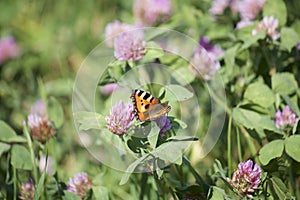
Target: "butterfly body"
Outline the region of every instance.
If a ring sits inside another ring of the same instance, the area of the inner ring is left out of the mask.
[[[151,120],[157,118],[169,112],[171,108],[168,104],[168,102],[161,103],[160,100],[149,93],[138,89],[134,90],[133,90],[131,97],[134,105],[134,110],[136,118],[140,121],[141,121]]]

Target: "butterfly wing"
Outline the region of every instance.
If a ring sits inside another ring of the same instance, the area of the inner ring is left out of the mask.
[[[145,120],[151,120],[159,117],[169,112],[171,108],[168,104],[168,102],[164,102],[166,103],[161,103],[153,105],[150,109],[143,113],[144,115]]]
[[[132,100],[134,104],[136,118],[140,121],[150,120],[158,117],[168,112],[171,108],[166,101],[166,103],[160,103],[160,100],[155,97],[149,93],[141,90],[135,89],[137,90],[134,90],[131,96]]]

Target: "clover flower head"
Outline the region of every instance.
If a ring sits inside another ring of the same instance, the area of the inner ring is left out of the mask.
[[[197,46],[190,61],[189,67],[192,72],[197,76],[204,79],[205,80],[210,80],[213,76],[220,68],[220,63],[216,60],[214,55],[207,52],[203,47],[199,46]]]
[[[110,23],[106,25],[105,30],[105,42],[108,47],[113,48],[114,46],[114,38],[119,34],[124,31],[126,31],[137,28],[136,26],[123,23],[117,20],[114,20],[116,21]]]
[[[239,10],[239,1],[241,0],[229,0],[229,6],[231,10],[233,13],[237,13]]]
[[[223,14],[225,9],[229,6],[229,0],[214,0],[212,3],[211,8],[209,10],[210,14],[213,15],[221,15]]]
[[[265,0],[243,0],[239,2],[239,4],[238,9],[242,20],[251,20],[255,19],[258,13],[263,9],[265,2]]]
[[[211,44],[210,40],[208,39],[210,38],[205,37],[201,36],[203,37],[200,37],[200,41],[199,42],[200,46],[202,46],[207,52],[209,54],[214,58],[216,59],[217,58],[223,54],[223,52],[222,48],[216,45]]]
[[[136,61],[142,59],[143,56],[146,52],[146,43],[144,39],[144,33],[141,29],[137,29],[132,31],[132,30],[120,33],[114,40],[114,56],[119,60],[125,60]]]
[[[164,22],[169,19],[169,18],[171,14],[171,4],[170,0],[136,0],[133,7],[133,11],[135,19],[136,24],[143,25],[153,25],[158,22]]]
[[[19,191],[19,198],[23,200],[33,200],[35,192],[35,187],[31,180],[30,182],[23,183],[22,182],[21,187]]]
[[[227,179],[229,183],[233,186],[234,189],[242,195],[246,196],[250,198],[253,198],[252,194],[258,187],[261,181],[261,175],[262,171],[260,167],[255,162],[254,164],[252,160],[247,160],[247,161],[239,163],[238,168],[233,174],[232,179]]]
[[[47,113],[45,104],[43,100],[40,99],[38,100],[31,106],[31,110],[30,113],[32,114],[36,114],[41,117],[47,117]]]
[[[19,46],[17,44],[14,38],[10,36],[6,37],[4,37],[0,39],[0,64],[11,58],[14,58],[19,56],[20,52]]]
[[[36,114],[32,114],[28,115],[28,126],[29,126],[32,138],[39,141],[44,143],[54,136],[56,131],[51,122],[47,117],[42,118],[42,117]]]
[[[247,20],[243,20],[239,22],[238,22],[236,26],[236,29],[241,29],[245,27],[249,26],[253,24],[253,21]]]
[[[107,95],[112,94],[115,90],[119,88],[118,84],[116,83],[110,83],[108,84],[107,84],[101,87],[101,90],[102,94]]]
[[[298,44],[297,42],[296,49],[298,52],[300,49],[300,41]]]
[[[171,125],[170,119],[167,116],[163,115],[155,119],[155,121],[157,125],[160,129],[160,135],[163,136],[164,136],[167,130],[171,129],[172,126]]]
[[[108,129],[113,133],[119,135],[124,134],[129,128],[134,118],[133,107],[131,103],[125,103],[122,101],[120,101],[120,102],[113,106],[110,111],[110,115],[106,116],[107,126]]]
[[[239,4],[239,0],[213,0],[212,4],[209,10],[210,14],[213,16],[218,15],[222,15],[227,7],[230,7],[231,12],[235,13],[238,12]]]
[[[293,114],[293,112],[287,104],[281,113],[280,109],[279,111],[278,109],[275,115],[276,115],[276,127],[279,128],[280,128],[286,125],[292,126],[297,122],[298,118],[294,112]]]
[[[252,35],[256,35],[258,32],[262,31],[266,31],[267,36],[271,38],[272,40],[276,40],[280,37],[280,33],[275,29],[277,29],[279,24],[278,19],[274,18],[274,16],[265,16],[262,20],[257,27],[257,28],[252,31]]]
[[[92,188],[92,184],[91,180],[88,175],[88,174],[84,172],[82,172],[75,174],[74,177],[69,179],[68,184],[67,191],[71,192],[79,196],[83,199],[87,194],[88,190],[89,190]]]

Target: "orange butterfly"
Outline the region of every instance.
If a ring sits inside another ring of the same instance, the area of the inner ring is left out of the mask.
[[[136,118],[140,121],[142,121],[151,120],[161,116],[169,112],[171,108],[168,104],[168,102],[161,103],[159,99],[153,96],[149,93],[141,90],[135,89],[132,93],[131,97],[134,105],[134,110]]]

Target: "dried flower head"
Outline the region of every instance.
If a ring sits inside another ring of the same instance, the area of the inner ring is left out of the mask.
[[[55,163],[54,159],[50,156],[49,155],[47,159],[46,160],[46,155],[42,155],[40,158],[39,165],[39,169],[41,173],[44,171],[46,165],[46,174],[49,176],[53,175],[54,173]],[[47,167],[46,164],[46,162],[47,163]]]
[[[120,102],[113,106],[110,111],[110,115],[106,117],[107,124],[107,128],[113,133],[119,135],[124,134],[129,128],[134,118],[133,109],[133,107],[131,103],[125,103],[122,101],[120,101]]]
[[[287,125],[290,126],[292,126],[297,122],[298,118],[294,112],[293,114],[293,112],[288,105],[283,109],[282,113],[280,110],[277,110],[276,115],[276,127],[280,128]]]
[[[29,126],[32,138],[39,141],[44,143],[54,136],[56,131],[53,125],[50,120],[46,117],[42,118],[42,117],[36,114],[31,114],[29,115],[28,116],[28,126]]]
[[[33,200],[35,192],[35,187],[31,180],[30,182],[22,183],[21,187],[19,191],[19,198],[23,200]]]
[[[160,129],[160,135],[163,136],[164,136],[166,131],[167,131],[172,128],[170,120],[167,116],[163,115],[155,119],[155,121],[157,125]]]
[[[264,17],[257,27],[257,28],[252,31],[252,35],[256,35],[257,33],[262,31],[266,31],[267,36],[269,36],[272,40],[276,40],[280,37],[280,33],[275,29],[277,29],[279,24],[278,19],[275,19],[274,16],[266,17],[268,16]]]
[[[0,39],[0,64],[11,58],[14,58],[19,56],[20,52],[19,46],[16,43],[15,39],[13,37],[7,36],[9,37],[4,37]]]
[[[239,2],[239,6],[238,7],[240,15],[242,20],[254,20],[259,12],[263,9],[265,2],[265,0],[243,0]]]
[[[197,46],[190,61],[189,69],[197,76],[204,79],[205,80],[210,80],[213,76],[220,68],[220,63],[215,59],[214,55],[207,53],[207,51],[203,48],[201,46]]]
[[[136,0],[133,7],[133,11],[135,19],[135,23],[141,25],[153,25],[159,22],[164,22],[169,19],[169,18],[171,14],[171,4],[170,0]]]
[[[262,171],[260,167],[256,163],[254,164],[252,160],[247,160],[247,161],[239,163],[238,168],[233,174],[232,179],[228,178],[228,182],[232,185],[235,190],[242,195],[246,196],[250,198],[253,198],[252,194],[258,187],[261,181],[261,175]]]
[[[137,28],[136,26],[127,24],[121,22],[117,20],[115,21],[110,23],[106,25],[105,32],[105,38],[106,38],[105,42],[108,47],[113,48],[114,46],[114,38],[119,34],[124,31],[126,31]]]
[[[135,29],[137,30],[133,30],[120,33],[114,40],[114,56],[119,60],[129,60],[134,61],[142,59],[143,56],[146,52],[146,43],[144,39],[144,34],[143,30],[139,29]]]
[[[74,177],[69,179],[68,184],[67,191],[71,192],[79,196],[83,199],[87,194],[88,190],[89,190],[92,188],[92,184],[91,180],[87,174],[88,173],[83,172],[82,172],[75,174]]]

